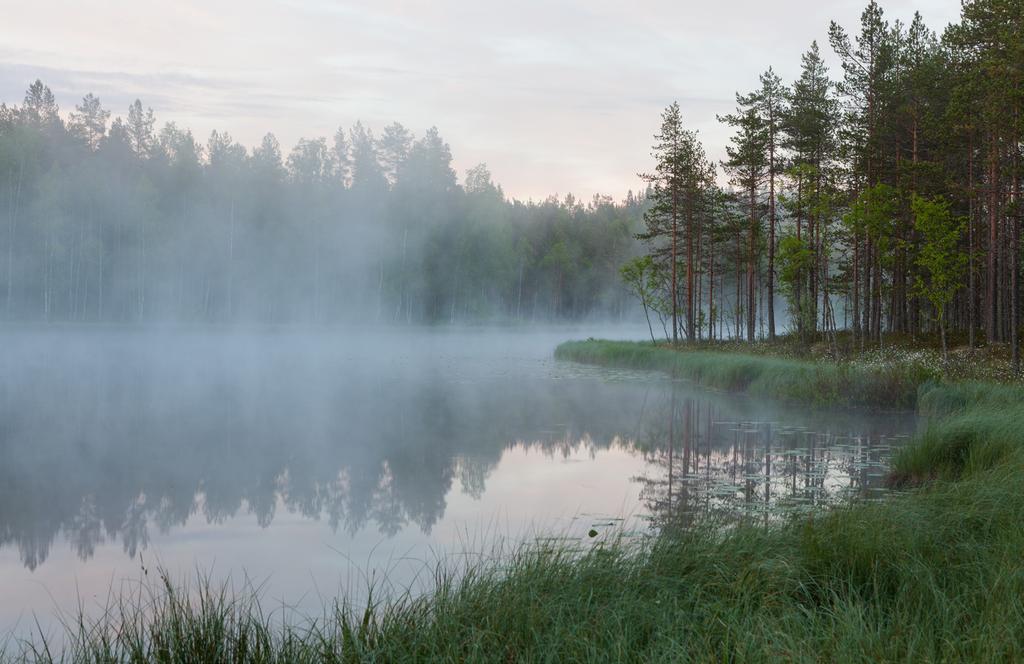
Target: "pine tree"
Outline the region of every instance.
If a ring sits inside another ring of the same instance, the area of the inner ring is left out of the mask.
[[[91,150],[97,150],[106,133],[106,127],[110,112],[102,108],[99,98],[90,93],[85,96],[74,112],[70,114],[68,128],[72,135],[79,139]]]
[[[20,117],[25,124],[38,129],[45,129],[62,128],[63,124],[59,114],[59,109],[54,96],[50,88],[37,79],[27,90],[20,112]]]
[[[377,143],[377,148],[383,173],[392,187],[396,184],[401,170],[410,153],[413,143],[413,133],[397,122],[387,125]]]
[[[851,197],[887,179],[891,174],[886,167],[886,153],[883,148],[882,129],[890,101],[888,85],[894,62],[894,52],[889,24],[884,20],[882,8],[872,0],[861,15],[861,31],[852,42],[845,30],[833,21],[829,28],[830,43],[842,62],[844,77],[837,87],[845,102],[845,121],[840,132],[845,160],[850,170]],[[882,299],[882,258],[879,248],[864,238],[856,235],[852,239],[854,250],[854,333],[863,330],[862,345],[868,335],[881,343]],[[863,274],[863,310],[859,309],[857,281]]]
[[[679,341],[679,297],[678,268],[682,256],[685,260],[686,279],[685,286],[685,332],[688,342],[696,339],[695,274],[699,266],[695,264],[699,257],[695,253],[695,233],[697,217],[703,212],[704,197],[713,179],[713,170],[695,133],[683,128],[679,105],[675,101],[663,112],[660,132],[656,134],[652,155],[656,160],[655,172],[639,176],[650,185],[650,206],[643,216],[647,230],[636,237],[651,243],[654,257],[661,264],[668,264],[673,345]]]
[[[351,148],[345,131],[343,127],[339,127],[334,134],[332,161],[335,170],[334,175],[337,182],[346,187],[350,184],[352,164]]]
[[[731,182],[743,192],[748,218],[746,257],[747,273],[746,336],[748,341],[753,342],[755,337],[756,303],[756,275],[758,271],[758,249],[760,241],[760,204],[759,197],[761,185],[766,181],[768,172],[768,142],[769,133],[758,108],[758,97],[756,93],[744,96],[736,95],[737,113],[718,118],[736,129],[727,149],[728,160],[722,165],[731,176]]]
[[[137,157],[141,159],[147,158],[151,155],[155,142],[154,128],[155,124],[154,112],[151,108],[144,111],[140,100],[136,99],[129,108],[125,129],[129,144]]]
[[[783,121],[784,134],[782,144],[789,154],[790,167],[789,178],[796,191],[788,199],[794,226],[794,242],[799,242],[810,251],[812,258],[809,262],[800,262],[790,287],[797,319],[798,331],[802,336],[808,326],[810,333],[816,331],[818,280],[815,276],[827,272],[828,266],[818,245],[828,219],[819,218],[812,202],[818,199],[834,167],[837,146],[836,135],[839,118],[838,102],[834,95],[835,86],[831,80],[817,44],[813,42],[810,48],[802,57],[802,67],[800,77],[793,83]],[[811,295],[805,303],[804,294]]]
[[[783,168],[780,151],[784,121],[787,113],[787,100],[789,92],[773,69],[770,69],[760,76],[761,88],[757,91],[756,106],[764,132],[766,155],[766,174],[768,181],[768,229],[767,301],[769,338],[774,341],[776,334],[775,309],[774,305],[776,274],[775,263],[778,221],[777,212],[777,184]]]
[[[361,122],[357,122],[350,131],[351,160],[352,176],[352,188],[368,196],[378,195],[388,185],[381,167],[377,145],[372,132],[363,126]]]
[[[1020,146],[1022,113],[1024,45],[1024,6],[1014,0],[968,0],[963,3],[961,23],[948,28],[943,40],[950,49],[959,71],[955,94],[962,103],[961,113],[973,114],[980,149],[978,156],[983,162],[979,174],[980,202],[988,222],[984,245],[986,265],[985,273],[984,326],[989,343],[1009,339],[1014,347],[1015,360],[1019,360],[1019,282],[1020,224],[1019,205],[1014,204],[1020,193],[1021,165]]]
[[[279,175],[283,170],[283,164],[281,151],[279,142],[273,133],[266,133],[262,139],[260,145],[253,149],[252,160],[258,169],[271,175]]]

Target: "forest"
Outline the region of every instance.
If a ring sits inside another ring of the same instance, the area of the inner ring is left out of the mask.
[[[0,273],[0,310],[7,320],[332,322],[356,318],[381,322],[571,319],[635,315],[628,290],[638,298],[652,332],[674,339],[773,339],[782,332],[835,341],[836,330],[849,330],[857,346],[882,345],[886,334],[957,333],[968,342],[1019,344],[1022,24],[1020,3],[1000,0],[965,1],[961,20],[937,34],[918,13],[909,24],[887,20],[879,4],[869,3],[854,31],[831,23],[827,39],[842,68],[830,73],[817,41],[804,53],[798,78],[786,83],[769,66],[756,89],[736,95],[736,110],[717,119],[734,130],[724,162],[710,160],[696,132],[688,130],[678,103],[665,109],[653,149],[655,167],[623,202],[599,195],[585,203],[570,196],[526,203],[507,198],[482,163],[457,179],[449,147],[434,128],[417,137],[397,122],[376,135],[360,122],[327,138],[302,139],[285,155],[272,133],[251,151],[216,130],[204,144],[171,122],[158,129],[153,111],[138,101],[115,120],[91,93],[64,115],[42,81],[31,84],[21,105],[0,106],[0,208],[5,216]]]
[[[645,220],[649,254],[631,261],[623,274],[647,311],[660,315],[666,336],[691,340],[724,338],[773,339],[783,331],[836,343],[836,330],[849,330],[856,346],[882,345],[887,334],[940,336],[945,350],[947,329],[970,343],[1010,343],[1019,368],[1021,120],[1024,11],[1019,1],[969,0],[963,3],[961,20],[937,35],[917,12],[910,24],[888,20],[878,3],[869,3],[852,32],[833,22],[828,29],[828,43],[842,67],[831,73],[816,41],[803,55],[799,77],[787,84],[768,67],[755,90],[737,94],[735,112],[717,118],[734,130],[724,163],[712,164],[695,132],[687,130],[678,104],[666,108],[654,145],[655,171],[644,176],[651,188]],[[778,324],[777,301],[793,319],[784,331]]]
[[[419,137],[395,122],[376,135],[360,122],[327,138],[301,139],[286,155],[272,133],[250,152],[224,132],[214,131],[204,144],[189,131],[169,122],[158,128],[154,112],[137,100],[114,121],[96,96],[88,93],[70,113],[62,114],[50,89],[39,80],[30,85],[21,106],[0,106],[0,246],[0,314],[6,320],[60,322],[262,322],[266,323],[524,321],[618,316],[634,308],[618,277],[618,266],[635,252],[643,198],[630,195],[620,204],[600,195],[585,203],[569,195],[537,202],[509,201],[483,164],[470,169],[459,184],[449,147],[434,127]]]

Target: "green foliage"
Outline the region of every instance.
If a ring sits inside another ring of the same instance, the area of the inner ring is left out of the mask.
[[[814,267],[816,259],[815,252],[803,238],[798,238],[794,235],[787,235],[780,240],[777,261],[779,272],[779,284],[788,303],[791,318],[797,321],[799,330],[816,328],[816,313],[812,307],[801,307],[799,293],[809,273]]]
[[[734,128],[735,132],[730,143],[726,148],[728,159],[724,165],[728,172],[732,174],[732,183],[743,190],[756,192],[766,174],[768,164],[767,145],[768,138],[766,124],[757,107],[757,95],[753,94],[746,96],[737,95],[737,113],[719,117],[719,121],[725,123]]]
[[[779,281],[788,297],[793,298],[799,280],[804,273],[813,267],[814,253],[806,241],[793,235],[787,235],[780,240],[778,256],[779,266]]]
[[[836,147],[836,131],[839,119],[838,102],[834,95],[834,87],[816,41],[803,56],[800,77],[793,83],[788,107],[783,114],[784,144],[796,157],[797,167],[805,164],[821,170],[831,159]]]
[[[968,263],[968,257],[959,250],[959,244],[966,227],[966,221],[953,216],[948,202],[940,198],[926,199],[915,195],[911,202],[915,226],[923,240],[915,261],[921,271],[915,283],[915,291],[930,302],[935,310],[937,319],[941,321],[946,306],[962,286]]]
[[[667,299],[665,274],[650,256],[645,255],[633,259],[625,263],[620,269],[620,274],[629,291],[641,302],[653,343],[655,339],[649,312],[652,309],[663,315],[666,311],[665,303]]]
[[[864,234],[878,245],[880,251],[884,252],[889,249],[895,238],[895,221],[897,216],[899,192],[892,186],[883,183],[866,188],[853,203],[845,220],[850,229]]]
[[[980,404],[984,404],[995,411],[1011,407],[1024,402],[1024,387],[1017,385],[1000,385],[987,382],[965,381],[952,383],[925,382],[919,390],[917,409],[920,414],[931,417],[943,417],[960,414]]]

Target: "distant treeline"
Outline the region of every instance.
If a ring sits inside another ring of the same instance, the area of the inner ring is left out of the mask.
[[[417,138],[397,123],[376,136],[360,122],[332,138],[302,139],[286,156],[271,133],[251,152],[216,130],[203,145],[188,130],[169,123],[158,129],[153,112],[135,100],[124,118],[113,119],[91,93],[71,112],[62,115],[49,88],[36,80],[19,106],[0,105],[0,317],[9,320],[82,321],[199,321],[332,322],[356,319],[389,322],[558,319],[621,315],[629,303],[618,274],[619,266],[636,251],[634,238],[643,210],[642,195],[619,203],[600,196],[585,204],[570,197],[525,203],[507,199],[483,164],[469,170],[459,184],[449,148],[434,128]]]

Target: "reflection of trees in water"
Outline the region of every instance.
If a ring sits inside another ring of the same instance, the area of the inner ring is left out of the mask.
[[[796,510],[812,509],[854,498],[870,498],[879,494],[892,447],[901,443],[914,430],[914,418],[905,414],[874,417],[835,413],[806,413],[793,424],[785,418],[761,417],[734,402],[696,397],[674,385],[649,405],[637,446],[649,461],[648,471],[636,479],[641,485],[641,497],[657,526],[688,527],[698,518],[711,517],[732,521],[769,518]]]
[[[813,469],[833,452],[814,449],[788,458],[771,455],[773,481],[761,484],[752,470],[757,455],[724,438],[754,436],[720,422],[807,421],[807,413],[750,416],[754,403],[690,390],[665,381],[608,383],[594,380],[538,377],[452,376],[444,366],[383,365],[379,362],[330,362],[313,352],[303,365],[260,348],[257,361],[240,362],[238,358],[192,357],[180,348],[159,357],[63,357],[0,355],[0,546],[16,545],[23,563],[32,569],[45,561],[56,537],[64,536],[80,557],[87,558],[105,541],[119,540],[130,555],[146,546],[152,528],[166,533],[198,514],[213,524],[246,513],[266,528],[282,509],[352,532],[373,526],[388,536],[410,526],[429,531],[444,514],[448,492],[457,481],[465,493],[478,498],[505,450],[514,445],[535,445],[550,455],[567,455],[583,446],[594,449],[633,440],[661,471],[651,474],[643,491],[654,512],[687,514],[703,500],[706,509],[735,504],[700,488],[695,477],[741,479],[746,502],[765,492],[782,495],[781,477],[803,482],[805,491],[833,476],[815,477]],[[772,445],[795,444],[773,429]]]
[[[151,529],[168,532],[198,513],[213,524],[247,512],[266,528],[281,508],[351,532],[373,525],[390,536],[411,525],[428,532],[444,514],[446,496],[455,481],[472,497],[482,496],[487,478],[507,447],[521,440],[557,451],[586,430],[607,441],[642,396],[640,387],[543,380],[455,382],[434,369],[384,378],[369,370],[339,377],[273,367],[264,371],[227,373],[199,368],[109,363],[74,372],[49,364],[10,363],[0,379],[0,546],[15,544],[25,565],[33,569],[45,560],[57,535],[65,537],[81,558],[88,558],[103,541],[119,540],[131,556],[146,546]]]

